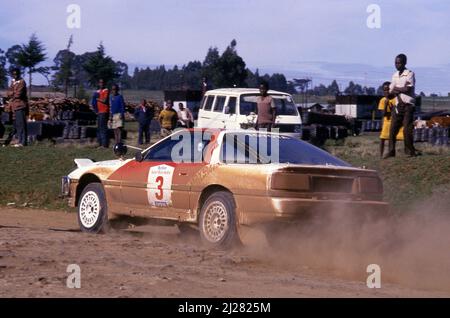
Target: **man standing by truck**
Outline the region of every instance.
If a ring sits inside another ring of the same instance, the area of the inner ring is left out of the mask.
[[[276,114],[276,106],[274,101],[272,97],[268,94],[269,88],[269,84],[266,82],[262,82],[260,85],[260,91],[261,95],[257,97],[257,108],[258,116],[256,126],[256,130],[265,129],[270,132],[275,124]]]

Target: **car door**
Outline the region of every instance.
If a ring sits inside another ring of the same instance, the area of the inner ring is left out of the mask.
[[[179,219],[190,212],[190,204],[189,200],[190,182],[195,176],[198,171],[204,167],[204,160],[193,161],[192,158],[196,156],[191,153],[196,141],[200,138],[187,130],[178,133],[167,138],[157,144],[148,151],[143,161],[139,162],[135,160],[131,161],[127,166],[122,182],[122,195],[123,201],[136,215],[167,218],[172,219]]]

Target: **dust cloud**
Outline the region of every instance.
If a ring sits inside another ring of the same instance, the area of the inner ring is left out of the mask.
[[[349,211],[340,207],[334,207],[328,211],[318,211],[296,224],[265,228],[266,242],[262,244],[261,236],[256,232],[249,234],[246,239],[248,246],[245,250],[255,257],[282,266],[300,271],[307,268],[328,272],[333,275],[358,280],[365,282],[369,274],[366,272],[368,264],[376,264],[380,266],[382,283],[395,283],[415,288],[450,291],[450,192],[436,194],[428,200],[400,213],[393,213],[387,216],[377,217],[369,211]]]

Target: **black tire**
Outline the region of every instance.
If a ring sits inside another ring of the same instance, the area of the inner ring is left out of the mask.
[[[107,203],[104,189],[101,183],[89,183],[84,189],[81,194],[79,199],[77,216],[79,225],[82,232],[97,234],[98,233],[103,233],[108,231],[109,227],[107,208]]]
[[[231,193],[224,191],[219,191],[210,195],[202,206],[199,219],[199,226],[200,236],[203,242],[209,247],[221,249],[228,249],[239,243],[239,238],[238,234],[234,200]]]

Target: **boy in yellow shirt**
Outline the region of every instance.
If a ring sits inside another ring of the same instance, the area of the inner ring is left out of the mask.
[[[382,158],[383,156],[385,145],[386,140],[389,140],[390,131],[391,123],[391,113],[394,108],[395,104],[395,98],[390,100],[388,96],[389,94],[389,90],[390,82],[386,82],[382,84],[384,97],[379,101],[378,109],[383,111],[383,119],[382,130],[380,136],[380,154]],[[403,128],[402,126],[397,135],[396,140],[404,140],[404,135]]]

